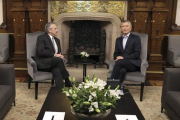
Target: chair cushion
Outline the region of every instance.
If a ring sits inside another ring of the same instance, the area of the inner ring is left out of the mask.
[[[177,60],[174,61],[174,66],[176,67],[180,67],[180,57],[178,57]]]
[[[12,90],[11,86],[5,85],[0,85],[0,111],[1,109],[6,103],[8,101],[12,94]]]
[[[51,72],[43,72],[39,71],[33,74],[33,81],[39,81],[46,80],[53,79],[53,76]]]
[[[180,92],[178,91],[168,91],[165,97],[166,102],[170,105],[173,110],[174,108],[174,110],[180,117]]]
[[[137,71],[138,72],[127,72],[125,79],[125,80],[139,82],[144,83],[145,81],[145,77],[141,72]],[[111,78],[111,76],[112,72],[108,72],[107,74],[107,78]]]
[[[141,72],[137,71],[138,72],[128,72],[126,75],[125,80],[132,81],[134,81],[144,83],[145,81],[145,77]]]
[[[0,53],[0,63],[4,63],[4,59]]]

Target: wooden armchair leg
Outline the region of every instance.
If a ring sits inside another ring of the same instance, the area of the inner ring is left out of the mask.
[[[51,84],[53,87],[54,83],[54,79],[53,78]]]
[[[16,106],[15,99],[13,103],[14,103],[14,106]]]
[[[142,101],[143,96],[144,84],[145,83],[141,83],[141,90],[140,97],[140,101]]]
[[[37,101],[38,97],[38,82],[35,82],[35,98]]]
[[[30,75],[28,77],[28,89],[30,89],[31,85],[31,81],[32,79]]]

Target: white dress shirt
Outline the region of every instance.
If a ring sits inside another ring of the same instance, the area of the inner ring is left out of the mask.
[[[58,48],[55,40],[54,37],[49,34],[48,35],[50,36],[52,43],[54,47],[55,53],[56,55],[58,52]]]
[[[125,45],[126,47],[127,40],[130,34],[129,32],[126,36],[123,36],[123,48],[125,51]]]

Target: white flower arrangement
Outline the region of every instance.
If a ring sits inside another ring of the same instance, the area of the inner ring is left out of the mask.
[[[73,86],[74,87],[66,88],[68,87],[63,88],[63,93],[65,93],[67,97],[72,103],[71,105],[76,113],[80,113],[88,115],[92,115],[106,112],[106,110],[113,108],[116,106],[116,100],[120,99],[120,97],[117,93],[116,91],[118,90],[119,86],[119,84],[115,90],[110,90],[110,86],[106,89],[105,90],[106,82],[98,78],[95,78],[94,74],[91,81],[90,78],[91,77],[85,77],[85,82],[83,82],[76,86],[75,78],[72,79],[72,81],[70,77],[69,79],[71,82]]]
[[[81,58],[85,58],[89,57],[89,54],[86,52],[84,51],[79,54],[81,54]]]

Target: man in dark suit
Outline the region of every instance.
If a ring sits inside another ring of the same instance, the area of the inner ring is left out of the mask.
[[[141,61],[140,57],[141,49],[141,41],[139,36],[134,35],[131,33],[130,32],[132,28],[131,22],[127,20],[123,21],[121,26],[121,30],[123,34],[122,36],[116,39],[115,49],[114,56],[115,64],[111,77],[113,79],[119,79],[120,81],[120,85],[122,84],[125,78],[126,72],[128,72],[139,71],[140,69]],[[123,87],[119,88],[122,89],[122,88]]]
[[[65,85],[66,87],[70,87],[71,86],[71,82],[68,80],[69,74],[65,67],[64,63],[63,62],[64,57],[61,53],[60,40],[54,36],[57,36],[58,32],[57,26],[53,23],[50,22],[45,25],[45,34],[38,36],[36,46],[36,50],[35,61],[37,62],[37,66],[39,70],[44,71],[51,71],[55,80],[56,87],[63,87],[63,79],[65,79]]]

